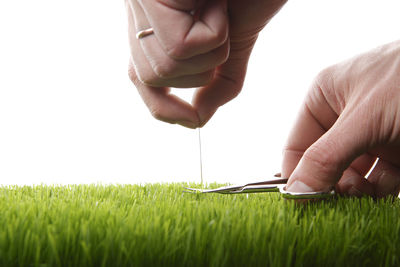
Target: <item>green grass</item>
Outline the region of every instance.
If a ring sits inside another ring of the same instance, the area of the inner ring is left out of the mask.
[[[91,185],[63,186],[0,187],[0,266],[222,266],[344,266],[394,266],[400,264],[400,200],[384,200],[341,198],[327,202],[299,205],[281,198],[277,193],[241,195],[214,195],[186,194],[182,192],[182,184],[152,184],[144,186],[132,185],[111,186]]]

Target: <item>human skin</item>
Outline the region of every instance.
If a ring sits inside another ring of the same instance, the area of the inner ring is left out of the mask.
[[[236,97],[241,90],[245,78],[248,60],[259,33],[284,4],[286,0],[130,0],[126,0],[128,19],[129,38],[132,58],[129,65],[129,76],[154,117],[165,122],[176,123],[191,128],[203,127],[219,107]],[[192,103],[188,103],[171,94],[169,87],[186,88],[197,87]],[[150,28],[154,28],[154,34],[137,40],[135,35],[138,31]]]
[[[285,147],[281,175],[289,178],[287,190],[300,192],[329,190],[334,187],[338,193],[357,196],[368,195],[379,197],[398,194],[400,185],[400,40],[325,69],[315,78]],[[129,68],[129,75],[153,116],[160,120],[192,128],[201,127],[209,120],[219,107],[234,98],[241,90],[246,73],[247,63],[258,34],[286,1],[250,0],[203,1],[169,0],[126,0],[129,23],[129,32],[132,58]],[[170,87],[198,87],[191,104],[185,102],[170,93]],[[136,32],[153,26],[155,33],[139,40],[135,38]],[[368,179],[364,178],[378,157],[378,161]]]
[[[298,118],[290,134],[283,153],[282,176],[289,177],[288,190],[297,192],[318,191],[325,191],[336,186],[337,192],[347,195],[361,196],[366,195],[381,197],[391,195],[398,196],[400,187],[400,41],[396,41],[327,68],[318,75],[311,86],[299,113]],[[378,157],[378,162],[367,179],[364,178]]]

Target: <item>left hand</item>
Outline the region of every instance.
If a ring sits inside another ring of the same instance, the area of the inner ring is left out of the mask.
[[[171,123],[177,123],[190,128],[202,127],[212,116],[220,106],[234,98],[241,90],[246,73],[247,63],[258,34],[286,1],[282,0],[194,0],[190,1],[172,0],[126,0],[129,22],[129,30],[132,60],[129,67],[129,75],[154,117],[160,120]],[[170,87],[184,88],[189,87],[198,87],[191,104],[187,103],[170,93]],[[136,32],[150,27],[154,29],[155,34],[139,40],[135,38]],[[196,10],[195,14],[191,14],[192,10]]]

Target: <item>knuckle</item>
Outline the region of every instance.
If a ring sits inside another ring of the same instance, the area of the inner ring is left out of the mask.
[[[225,63],[228,59],[230,54],[230,50],[229,41],[227,41],[227,45],[225,49],[224,50],[222,63]]]
[[[138,72],[137,77],[137,78],[140,82],[141,83],[147,86],[153,86],[157,85],[157,77],[154,76],[156,75],[150,75],[146,73],[140,72]]]
[[[215,74],[216,76],[215,71],[216,73],[215,69],[210,71],[209,72],[205,79],[206,84],[210,84],[215,78]]]
[[[162,121],[166,121],[166,119],[161,108],[157,105],[151,105],[150,107],[149,105],[149,110],[152,116],[156,119]]]
[[[228,60],[229,56],[229,43],[225,44],[219,48],[217,50],[215,54],[215,59],[217,64],[216,64],[217,66],[222,64],[226,62]]]
[[[172,46],[167,47],[166,52],[169,57],[176,59],[184,59],[188,58],[188,54],[186,46],[183,42],[177,42],[171,45]]]
[[[227,25],[224,25],[215,35],[215,40],[217,44],[217,45],[221,45],[226,42],[226,41],[228,37],[228,29]]]
[[[198,74],[190,77],[190,79],[186,79],[178,80],[175,81],[179,84],[174,84],[176,85],[171,87],[190,88],[199,87],[208,85],[212,81],[214,76],[213,72],[205,72],[207,73]]]
[[[158,77],[162,79],[174,77],[176,70],[176,64],[175,64],[172,62],[167,60],[163,62],[153,62],[152,66],[154,72],[157,76]]]
[[[140,69],[136,69],[133,64],[130,64],[128,68],[128,76],[135,86],[137,86],[140,84],[151,86],[156,82],[154,75],[148,75],[148,73]]]
[[[199,84],[195,86],[197,87],[202,86],[204,86],[209,84],[213,81],[215,74],[215,70],[210,70],[212,71],[209,71],[201,75],[201,79],[199,79]]]
[[[318,73],[314,79],[313,83],[314,87],[316,86],[322,88],[326,90],[330,90],[333,89],[333,78],[335,66],[330,66],[322,70]]]
[[[197,1],[195,0],[156,0],[156,2],[164,4],[177,9],[190,11],[191,10],[195,7],[196,7]]]
[[[303,160],[306,160],[320,172],[321,172],[327,176],[331,176],[336,174],[340,169],[341,171],[342,165],[340,160],[337,156],[335,143],[327,140],[320,140],[315,143],[310,147],[306,151],[303,156]]]
[[[340,81],[340,78],[338,74],[336,65],[332,65],[324,69],[317,74],[313,82],[309,92],[309,96],[315,96],[317,100],[324,99],[329,105],[332,110],[339,114],[343,111],[346,105],[346,90],[341,85],[339,88],[335,88]]]
[[[215,31],[211,33],[207,41],[212,45],[215,47],[217,47],[223,45],[227,39],[228,33],[226,27],[222,27],[222,28]]]
[[[289,155],[297,158],[301,158],[303,156],[304,152],[303,150],[295,148],[292,144],[288,143],[286,143],[283,148],[282,151],[282,153],[284,156]]]
[[[240,94],[242,87],[240,86],[235,86],[237,87],[233,87],[232,90],[231,98],[230,100],[235,98]]]
[[[134,83],[135,85],[138,80],[138,76],[137,78],[136,72],[132,64],[130,64],[128,68],[128,76],[133,83]]]
[[[180,60],[189,58],[195,55],[193,51],[198,49],[193,49],[201,47],[199,46],[207,47],[209,51],[216,48],[221,46],[227,41],[228,35],[228,29],[227,24],[220,28],[222,29],[218,29],[210,33],[199,41],[200,40],[194,41],[189,41],[185,39],[185,37],[180,38],[174,42],[173,42],[166,47],[166,52],[169,57]],[[204,54],[207,51],[203,51]]]
[[[154,86],[154,85],[156,82],[154,75],[152,76],[149,75],[145,72],[139,69],[134,69],[136,68],[132,65],[130,65],[128,69],[128,76],[132,82],[136,87],[142,84],[149,86]]]

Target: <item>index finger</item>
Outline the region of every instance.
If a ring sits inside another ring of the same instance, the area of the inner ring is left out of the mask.
[[[130,0],[133,1],[138,1],[142,7],[161,45],[168,55],[177,59],[184,59],[208,52],[222,45],[226,41],[228,34],[228,29],[227,6],[226,0],[216,0],[206,1],[194,0],[190,1],[172,0]],[[199,7],[201,2],[205,3]]]
[[[329,104],[327,103],[320,90],[314,90],[314,85],[302,106],[295,124],[290,133],[283,152],[282,173],[282,177],[290,177],[293,171],[297,166],[305,151],[323,135],[335,123],[337,116],[335,112],[331,109]]]
[[[282,172],[283,177],[288,177],[288,190],[298,192],[321,191],[329,190],[334,186],[349,194],[353,194],[351,186],[361,193],[372,194],[371,186],[365,178],[365,171],[371,167],[371,157],[364,154],[368,147],[368,135],[364,135],[364,127],[368,127],[360,118],[360,110],[347,107],[341,110],[333,90],[332,84],[328,85],[326,81],[322,82],[323,87],[319,86],[323,77],[322,73],[316,80],[304,104],[288,140],[284,153]]]
[[[290,134],[286,144],[283,153],[282,170],[282,177],[286,177],[289,178],[301,159],[305,151],[316,141],[325,133],[325,130],[311,114],[309,110],[304,106],[303,106],[296,123]]]

